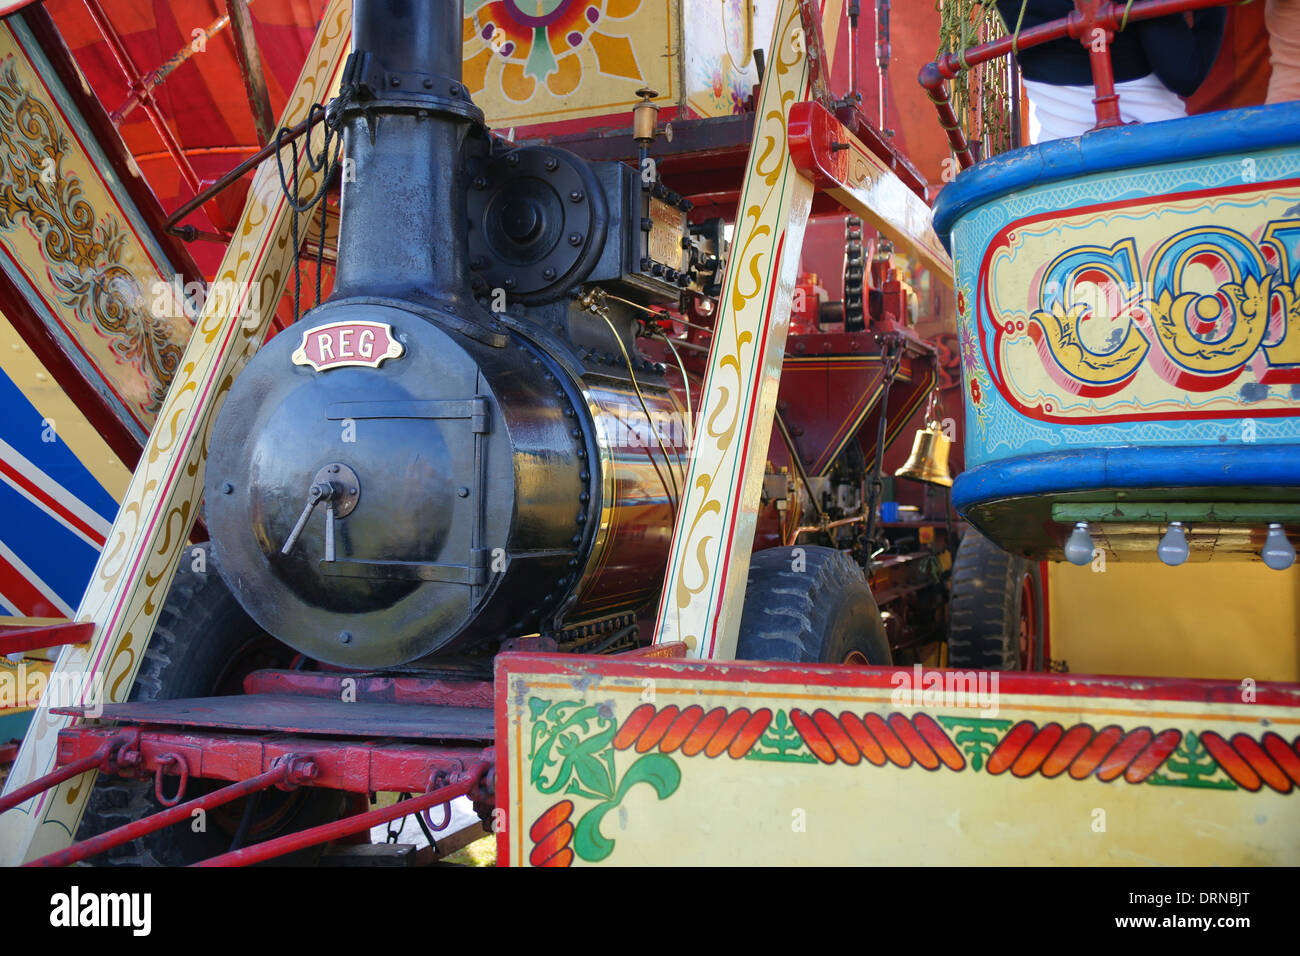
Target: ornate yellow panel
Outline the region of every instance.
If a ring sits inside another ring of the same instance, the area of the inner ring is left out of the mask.
[[[655,88],[663,105],[676,105],[681,93],[679,44],[680,0],[466,0],[464,7],[464,81],[476,104],[483,109],[490,125],[499,129],[548,124],[605,114],[626,114],[641,87]]]

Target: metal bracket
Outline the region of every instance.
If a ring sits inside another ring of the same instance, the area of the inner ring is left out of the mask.
[[[428,400],[349,402],[332,403],[326,407],[327,420],[366,419],[419,419],[442,420],[470,419],[472,432],[485,435],[489,430],[489,413],[486,398],[480,396],[466,400]]]
[[[808,61],[809,75],[813,98],[828,109],[833,111],[834,103],[830,94],[826,72],[828,61],[825,52],[820,10],[815,0],[799,0],[799,11],[804,37],[805,48]]]
[[[366,578],[377,580],[408,580],[467,585],[473,587],[481,587],[487,582],[486,553],[482,548],[471,551],[471,563],[467,566],[426,562],[349,559],[322,560],[318,563],[323,574],[339,577]]]

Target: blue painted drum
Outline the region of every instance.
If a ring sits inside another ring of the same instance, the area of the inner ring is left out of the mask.
[[[1300,532],[1300,102],[1092,132],[1013,151],[972,167],[942,191],[935,208],[935,228],[953,256],[966,416],[966,470],[954,483],[954,503],[965,516],[1010,551],[1056,559],[1076,522],[1088,520],[1095,542],[1120,557],[1155,558],[1155,539],[1170,522],[1183,521],[1194,558],[1227,552],[1258,552],[1273,523]]]

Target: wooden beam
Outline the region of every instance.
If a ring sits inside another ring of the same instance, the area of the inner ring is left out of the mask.
[[[931,207],[899,179],[897,174],[832,114],[817,102],[797,103],[791,110],[789,134],[791,152],[795,166],[821,190],[825,190],[852,214],[861,218],[893,242],[898,250],[919,259],[934,277],[951,288],[953,283],[951,259],[933,230]]]
[[[238,226],[216,277],[237,295],[210,296],[172,383],[75,619],[95,623],[95,636],[90,645],[64,648],[54,671],[82,688],[81,698],[90,699],[95,682],[102,682],[105,701],[126,701],[200,502],[207,441],[219,404],[240,369],[262,341],[293,264],[289,211],[272,158],[260,168]],[[67,782],[0,817],[0,865],[15,865],[65,847],[71,842],[96,776],[93,771]],[[306,118],[311,105],[329,98],[337,89],[351,39],[351,0],[330,0],[301,74],[281,121],[288,127]],[[52,715],[48,701],[42,700],[6,783],[8,793],[54,768],[58,732],[74,718]],[[304,154],[298,167],[304,192],[318,187]]]
[[[803,237],[815,187],[795,169],[789,152],[788,131],[792,105],[809,99],[808,41],[801,26],[798,0],[781,0],[776,16],[723,287],[709,359],[690,468],[676,524],[665,585],[656,620],[656,642],[685,641],[692,657],[734,658],[749,563]],[[824,70],[829,75],[843,10],[843,0],[825,0],[822,6]]]
[[[242,72],[250,108],[252,112],[260,145],[264,146],[271,142],[276,129],[261,57],[252,22],[247,0],[226,0],[226,7],[231,23],[236,55]]]

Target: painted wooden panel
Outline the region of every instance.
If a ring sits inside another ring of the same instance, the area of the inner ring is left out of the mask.
[[[710,352],[693,452],[677,518],[665,584],[655,622],[656,642],[684,641],[694,657],[734,658],[766,457],[771,431],[803,235],[811,207],[814,186],[794,168],[787,139],[791,106],[809,96],[809,66],[797,2],[784,0],[778,10],[737,215]],[[823,6],[826,47],[834,49],[842,10],[841,0],[828,0]]]
[[[1093,174],[1028,188],[971,210],[952,231],[952,244],[958,275],[958,322],[966,384],[968,466],[1009,456],[1095,444],[1183,445],[1300,442],[1300,217],[1300,151],[1284,149]]]
[[[680,10],[676,0],[468,0],[464,4],[464,81],[476,104],[483,109],[489,125],[499,129],[555,123],[612,113],[622,114],[630,123],[630,108],[637,101],[636,90],[647,86],[657,91],[662,105],[675,105],[681,94],[679,51]]]
[[[759,663],[645,662],[506,654],[497,658],[498,801],[508,814],[498,838],[498,860],[515,865],[748,865],[1001,864],[1223,865],[1300,863],[1300,686],[898,669],[795,666]]]
[[[48,328],[73,363],[142,442],[152,426],[192,330],[177,273],[126,196],[125,189],[20,17],[0,22],[0,163],[4,170],[0,194],[0,267]]]

